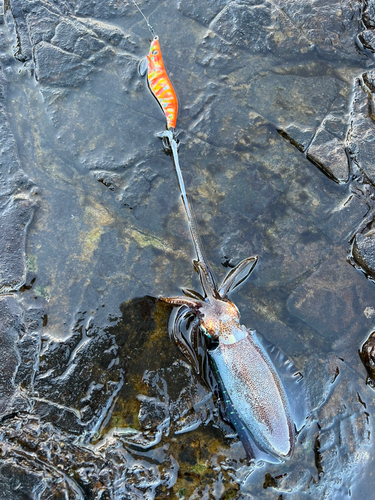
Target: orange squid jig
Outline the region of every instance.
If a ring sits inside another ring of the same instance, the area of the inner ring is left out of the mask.
[[[147,75],[149,88],[161,107],[166,117],[167,123],[167,129],[174,129],[176,126],[178,107],[178,103],[176,94],[165,69],[161,52],[158,36],[155,36],[151,43],[149,54],[147,56]]]
[[[147,75],[148,85],[152,93],[158,102],[166,117],[168,130],[174,130],[176,126],[178,107],[178,103],[175,91],[168,77],[164,64],[160,47],[159,40],[144,14],[133,0],[133,2],[146,21],[148,27],[153,39],[151,42],[149,53],[141,63],[139,69],[141,76]]]

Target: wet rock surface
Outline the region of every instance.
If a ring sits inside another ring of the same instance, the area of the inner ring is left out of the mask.
[[[358,39],[362,48],[370,50],[371,52],[375,52],[375,35],[373,31],[371,30],[365,30],[358,35]]]
[[[316,135],[307,152],[307,158],[314,163],[326,173],[331,178],[338,182],[347,182],[349,178],[349,166],[343,143],[338,140],[335,136],[324,130],[322,130]]]
[[[368,375],[367,382],[371,387],[375,387],[375,340],[374,338],[375,336],[373,331],[363,345],[360,352],[360,356],[363,363],[366,368]]]
[[[374,231],[371,229],[361,233],[356,234],[352,250],[354,259],[359,266],[369,275],[373,278],[375,277],[375,246]]]
[[[0,498],[145,499],[184,498],[246,499],[313,498],[341,499],[372,493],[374,396],[365,376],[373,377],[373,335],[375,291],[372,280],[375,274],[372,225],[375,195],[373,97],[375,91],[372,46],[375,23],[373,2],[357,3],[327,0],[303,2],[277,1],[139,1],[160,39],[164,60],[179,99],[180,160],[206,253],[219,279],[241,259],[258,254],[259,262],[250,281],[232,295],[245,325],[256,329],[285,353],[304,372],[312,413],[299,438],[294,456],[287,464],[257,466],[247,460],[241,443],[220,412],[220,404],[199,379],[167,333],[171,308],[156,297],[181,294],[180,287],[199,289],[199,281],[191,266],[192,248],[172,166],[154,133],[164,130],[164,117],[136,70],[149,47],[147,26],[132,2],[42,1],[8,0],[0,26],[0,282],[1,352],[4,358],[0,370]]]

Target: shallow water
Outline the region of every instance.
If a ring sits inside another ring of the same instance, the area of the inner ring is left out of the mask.
[[[181,287],[199,289],[199,281],[192,267],[193,251],[172,165],[154,134],[165,129],[164,117],[136,68],[149,47],[147,26],[133,5],[125,2],[32,2],[11,0],[5,3],[4,23],[0,25],[2,150],[1,215],[13,246],[4,245],[1,276],[4,366],[1,373],[0,498],[130,498],[243,499],[358,498],[373,490],[373,394],[357,351],[375,326],[375,286],[361,270],[348,263],[351,240],[372,208],[371,150],[355,131],[371,122],[365,93],[355,79],[373,67],[372,57],[357,46],[354,38],[363,29],[361,8],[349,2],[229,1],[198,3],[189,0],[138,2],[159,36],[164,60],[179,99],[180,161],[207,257],[220,282],[229,268],[245,257],[258,254],[260,260],[250,280],[230,296],[240,310],[243,324],[257,330],[292,359],[305,375],[312,411],[292,459],[285,464],[253,467],[231,427],[222,420],[217,405],[168,335],[170,308],[156,297],[178,295]],[[344,146],[350,150],[351,178]]]

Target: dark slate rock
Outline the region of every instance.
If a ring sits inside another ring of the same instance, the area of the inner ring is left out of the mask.
[[[373,278],[375,278],[375,230],[373,229],[366,232],[357,234],[354,241],[353,248],[353,256],[358,265],[362,267],[365,272],[369,274]]]
[[[348,178],[349,172],[348,160],[345,156],[344,145],[347,133],[347,103],[352,90],[350,85],[342,85],[342,82],[332,80],[331,85],[327,82],[327,86],[331,86],[331,90],[335,88],[341,87],[339,91],[336,95],[332,95],[331,105],[325,115],[316,108],[315,113],[320,115],[322,119],[320,125],[316,124],[318,131],[314,130],[314,124],[302,126],[298,124],[302,117],[298,117],[294,118],[294,122],[286,126],[283,126],[278,129],[279,134],[287,140],[298,149],[304,153],[308,147],[307,157],[331,178],[336,180],[336,182],[346,182]],[[312,102],[318,103],[317,97],[312,97]],[[331,159],[331,146],[335,152]],[[314,87],[313,81],[310,87]]]
[[[294,124],[290,124],[287,128],[283,129],[278,129],[279,134],[287,140],[294,146],[302,152],[304,152],[310,143],[313,135],[313,130],[311,129],[305,130],[300,128]]]
[[[221,37],[211,32],[202,39],[197,48],[195,54],[195,58],[199,64],[207,68],[211,79],[215,80],[219,74],[223,77],[236,70],[243,68],[243,61],[238,57],[238,53],[232,45]]]
[[[230,214],[233,219],[241,218],[244,214],[248,214],[254,221],[261,215],[265,213],[268,206],[274,202],[280,193],[276,186],[277,175],[275,175],[274,183],[270,183],[266,173],[257,164],[244,164],[244,171],[238,173],[231,179],[226,192],[222,199],[223,200],[220,204],[220,212],[226,214]],[[255,194],[250,200],[247,196],[249,185],[255,188]]]
[[[84,446],[60,432],[58,428],[49,423],[45,424],[35,417],[23,416],[8,422],[1,427],[2,451],[2,462],[0,468],[0,500],[7,500],[62,500],[66,499],[75,500],[91,499],[112,500],[120,493],[123,499],[155,498],[154,492],[157,487],[161,490],[172,488],[176,481],[178,468],[177,462],[164,446],[157,447],[156,450],[147,450],[148,458],[134,459],[128,450],[120,431],[111,434],[97,443],[97,447]]]
[[[358,58],[358,52],[353,41],[354,37],[358,34],[358,27],[361,17],[362,4],[358,3],[344,2],[340,0],[310,0],[307,2],[292,2],[288,0],[278,0],[274,2],[280,10],[292,21],[291,29],[307,40],[309,44],[317,46],[321,50],[330,53],[338,51],[347,56]]]
[[[359,353],[362,362],[366,369],[368,374],[367,383],[369,385],[373,388],[375,388],[375,332],[372,332],[367,339],[363,345]]]
[[[89,487],[97,497],[106,500],[112,498],[106,494],[107,487],[111,489],[112,477],[112,472],[107,469],[104,461],[89,450],[85,452],[61,435],[56,427],[50,424],[43,424],[39,418],[26,416],[3,424],[1,433],[2,443],[4,443],[2,461],[0,469],[0,500],[23,500],[27,499],[54,500],[62,500],[68,498],[72,500],[81,500],[86,497],[84,493]]]
[[[330,343],[336,342],[336,349],[339,343],[343,353],[349,359],[355,356],[357,351],[355,334],[361,332],[365,325],[370,325],[370,321],[363,315],[359,315],[356,311],[365,311],[366,307],[372,307],[375,300],[375,291],[373,283],[363,281],[363,276],[346,261],[346,252],[342,250],[331,254],[325,262],[291,294],[287,302],[288,310],[294,315],[306,322],[317,334],[329,339]],[[352,331],[352,338],[343,340],[344,332]]]
[[[347,157],[345,152],[344,143],[340,141],[334,136],[322,128],[317,134],[307,151],[307,158],[320,168],[327,175],[337,182],[347,182],[349,177],[349,166]]]
[[[227,4],[227,0],[208,0],[205,2],[197,2],[194,0],[178,0],[177,6],[180,11],[187,17],[191,18],[204,25],[208,25],[211,20],[217,15],[225,8]]]
[[[314,130],[325,117],[329,108],[336,100],[342,86],[338,80],[327,77],[310,77],[300,78],[294,75],[277,75],[267,72],[262,72],[251,79],[245,91],[242,87],[237,90],[230,88],[205,93],[206,104],[202,112],[204,119],[197,120],[191,129],[198,137],[216,146],[233,147],[239,151],[247,149],[254,145],[254,135],[265,138],[267,122],[274,124],[282,132],[280,133],[301,150],[307,147],[314,134]],[[269,95],[268,101],[264,100],[264,95]],[[312,107],[315,113],[309,112]]]
[[[266,74],[259,74],[251,80],[250,84],[253,94],[253,102],[246,104],[257,111],[262,116],[272,122],[279,128],[286,130],[292,125],[298,129],[297,140],[305,145],[310,130],[315,130],[322,122],[327,115],[329,110],[336,101],[344,86],[340,80],[327,76],[314,76],[307,75],[303,78],[293,74],[275,74],[270,72]],[[268,95],[267,105],[263,95]]]
[[[50,42],[54,35],[56,26],[59,24],[60,20],[59,16],[46,8],[40,5],[39,9],[28,14],[26,18],[30,39],[33,47],[42,41]]]
[[[73,52],[75,44],[79,38],[87,34],[85,29],[79,25],[79,23],[68,20],[61,20],[55,30],[55,34],[51,41],[51,43],[66,51]]]
[[[362,76],[364,82],[370,91],[371,93],[375,93],[375,70],[371,70],[366,73],[365,72]]]
[[[101,19],[111,19],[120,16],[127,16],[131,17],[136,11],[136,8],[132,2],[113,2],[109,1],[99,2],[94,2],[91,0],[76,0],[74,6],[75,14],[84,17],[91,17]]]
[[[18,156],[17,148],[15,139],[10,127],[6,110],[6,103],[7,95],[6,93],[7,83],[0,68],[0,208],[3,208],[9,201],[9,195],[21,192],[24,189],[28,189],[32,186],[32,182],[25,176],[21,169],[20,162]]]
[[[269,5],[262,5],[261,2],[250,2],[256,5],[240,4],[232,2],[227,5],[227,8],[223,9],[210,25],[210,29],[231,43],[236,47],[244,49],[248,48],[255,52],[259,51],[263,51],[268,48],[266,40],[267,38],[267,29],[271,23],[271,13]]]
[[[16,464],[15,456],[12,461],[7,462],[3,461],[0,467],[0,500],[23,500],[26,498],[36,498],[30,496],[30,493],[36,490],[42,491],[42,493],[46,492],[46,489],[43,484],[43,475],[37,471],[30,471],[24,466]],[[60,500],[59,496],[53,496],[53,499]]]
[[[0,233],[0,289],[15,289],[23,284],[25,277],[25,245],[27,228],[32,218],[34,210],[34,205],[29,199],[13,199],[0,214],[0,225],[2,229]]]
[[[80,38],[75,46],[75,52],[80,54],[84,57],[89,57],[88,61],[95,67],[104,67],[116,57],[114,51],[109,47],[105,47],[99,51],[95,52],[90,56],[91,51],[86,40],[84,38]]]
[[[93,432],[105,417],[107,410],[123,383],[123,368],[119,366],[118,350],[114,337],[94,326],[89,322],[84,322],[84,315],[80,315],[75,326],[75,330],[66,342],[57,342],[51,339],[41,355],[39,371],[35,381],[35,386],[38,396],[35,401],[38,406],[38,411],[44,419],[69,432],[82,432],[84,426]]]
[[[80,22],[85,25],[91,30],[96,33],[98,37],[113,46],[121,48],[129,52],[133,53],[136,47],[136,44],[130,35],[125,33],[118,27],[105,24],[97,20],[87,19],[81,19]]]
[[[322,230],[332,241],[339,242],[343,242],[346,244],[351,238],[353,234],[353,227],[357,227],[361,224],[369,209],[365,201],[351,194],[351,195],[332,211],[330,217],[324,224]]]
[[[0,418],[5,416],[12,409],[12,399],[14,396],[17,388],[15,384],[14,377],[20,362],[19,353],[17,347],[17,342],[22,334],[22,311],[17,301],[14,297],[6,296],[0,298],[0,315],[1,319],[0,326],[0,350],[1,354],[0,373]]]
[[[138,72],[139,60],[134,57],[127,54],[116,54],[116,71],[121,79],[123,83],[126,92],[130,91],[139,84],[139,74]]]
[[[324,130],[331,134],[338,139],[338,141],[344,144],[346,138],[347,128],[348,127],[347,120],[347,99],[345,102],[345,109],[340,113],[331,113],[325,118],[324,123]],[[351,91],[351,89],[348,85],[348,90]]]
[[[347,144],[347,150],[352,163],[352,167],[363,174],[365,174],[370,181],[375,185],[375,165],[373,159],[375,156],[375,144],[374,140],[375,132],[375,124],[371,116],[371,102],[367,93],[361,86],[358,79],[355,84],[351,113],[351,126],[348,133]]]
[[[290,200],[291,205],[299,212],[303,213],[307,219],[313,218],[314,222],[315,230],[321,230],[323,225],[332,215],[332,210],[339,210],[340,205],[346,202],[347,196],[339,186],[321,173],[321,171],[317,169],[306,159],[300,159],[299,163],[300,167],[299,171],[293,175],[289,182],[289,187],[288,192],[280,196],[280,201]],[[335,229],[343,231],[342,224]],[[332,203],[335,198],[335,204],[334,209]],[[318,184],[320,189],[315,189]],[[331,230],[333,225],[330,225]]]
[[[79,21],[60,15],[58,9],[51,6],[51,11],[42,5],[36,4],[33,9],[26,17],[28,30],[31,43],[34,47],[42,41],[49,42],[63,50],[69,52],[86,59],[90,58],[99,51],[105,48],[106,43],[134,52],[134,48],[135,44],[129,35],[125,35],[120,29],[100,22],[84,18]],[[108,62],[108,53],[105,60]]]
[[[92,56],[96,52],[102,49],[106,45],[95,37],[89,35],[78,38],[74,46],[74,53],[84,58],[88,58]],[[106,57],[105,60],[108,61],[108,57]]]
[[[289,206],[284,199],[277,199],[269,205],[262,215],[258,217],[254,225],[256,232],[262,235],[261,241],[257,241],[256,255],[259,251],[262,272],[257,275],[256,283],[263,287],[268,283],[277,284],[281,282],[289,282],[304,274],[309,272],[311,268],[325,258],[329,250],[329,246],[326,238],[297,207]],[[254,229],[248,228],[249,234],[253,233]]]
[[[40,340],[43,328],[47,323],[46,305],[43,299],[39,299],[34,296],[31,300],[31,304],[27,304],[25,300],[22,301],[23,313],[23,318],[26,330],[22,332],[17,343],[17,348],[19,353],[20,363],[14,378],[16,385],[20,385],[24,391],[28,391],[32,392],[34,388],[33,384],[39,360],[40,348]],[[33,286],[29,285],[30,289]]]
[[[330,388],[330,392],[317,408],[319,422],[318,431],[315,435],[314,445],[315,467],[316,473],[322,480],[317,483],[325,483],[322,490],[318,487],[314,488],[318,497],[323,490],[327,498],[339,500],[348,497],[346,484],[355,485],[358,479],[362,484],[364,477],[361,473],[350,468],[350,464],[352,460],[352,453],[365,454],[371,442],[371,421],[368,415],[367,406],[363,399],[367,392],[364,387],[360,377],[352,378],[350,374],[351,367],[347,366],[334,356],[327,356],[323,365],[317,364],[312,368],[325,374],[325,379],[330,381],[325,388]],[[294,474],[289,478],[280,481],[284,485],[283,491],[287,492],[286,488],[298,483],[301,478]],[[338,468],[344,464],[349,470],[348,475],[341,476],[340,479],[337,475]],[[343,444],[341,438],[342,434],[354,444],[352,449],[349,444]],[[327,476],[332,478],[336,475],[337,480],[336,484],[324,481]]]
[[[362,20],[365,25],[368,29],[374,29],[375,27],[375,4],[374,0],[366,0],[364,3],[363,13],[362,16]]]
[[[374,31],[370,30],[366,30],[362,32],[358,35],[358,39],[360,43],[360,47],[361,46],[365,49],[372,51],[370,52],[375,52],[375,35]]]
[[[133,174],[123,192],[122,198],[122,202],[124,206],[132,209],[138,205],[142,205],[146,203],[149,197],[150,190],[152,189],[153,182],[157,176],[157,173],[150,168],[145,166],[143,168],[139,165],[139,169]]]
[[[352,95],[352,82],[350,81],[341,87],[340,91],[332,105],[328,113],[325,117],[322,124],[324,130],[330,133],[341,141],[345,141],[346,140],[348,125],[348,102],[350,102]]]
[[[25,62],[31,59],[32,55],[32,48],[31,46],[27,28],[26,16],[28,11],[28,5],[22,0],[9,0],[5,5],[5,10],[9,20],[12,20],[15,38],[14,51],[14,57],[21,62]]]
[[[85,80],[87,76],[94,69],[79,56],[65,51],[57,47],[46,42],[40,42],[35,48],[34,52],[36,79],[41,83],[49,85],[56,85],[64,87],[76,87],[81,85]]]
[[[33,409],[38,416],[44,421],[52,424],[59,429],[62,429],[72,434],[78,435],[84,433],[85,429],[84,425],[81,424],[80,419],[80,413],[73,408],[65,407],[63,400],[56,402],[52,400],[35,397],[33,400]]]
[[[86,28],[76,21],[72,21],[62,20],[55,29],[55,34],[50,42],[65,51],[72,52],[81,57],[85,58],[89,58],[93,53],[98,51],[105,46],[104,42],[98,39],[93,32],[90,33]]]

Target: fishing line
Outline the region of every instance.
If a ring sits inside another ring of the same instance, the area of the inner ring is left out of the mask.
[[[174,164],[183,203],[187,217],[188,224],[196,253],[198,261],[204,265],[199,267],[201,269],[210,285],[210,291],[211,295],[215,295],[216,285],[214,278],[204,254],[202,245],[201,245],[196,222],[188,200],[185,185],[179,163],[178,150],[177,143],[172,132],[168,131],[163,134],[168,140],[170,144],[172,152]],[[204,283],[201,284],[208,295],[208,291],[204,285]]]
[[[146,17],[140,8],[135,1],[136,0],[132,0],[133,3],[138,10],[140,12],[147,24],[147,26],[153,38],[155,38],[155,34],[154,30]]]
[[[207,296],[215,296],[217,292],[215,280],[204,254],[200,241],[196,223],[188,199],[182,174],[179,163],[178,152],[178,144],[177,135],[175,129],[178,107],[176,94],[166,72],[162,57],[158,38],[149,22],[135,0],[131,0],[146,22],[153,39],[146,62],[147,66],[147,80],[148,86],[151,92],[156,99],[164,113],[167,120],[167,130],[156,135],[163,140],[163,147],[168,154],[172,153],[173,160],[183,203],[187,219],[197,258],[196,269],[200,276],[203,287]],[[141,62],[141,75],[144,74],[142,68]]]

